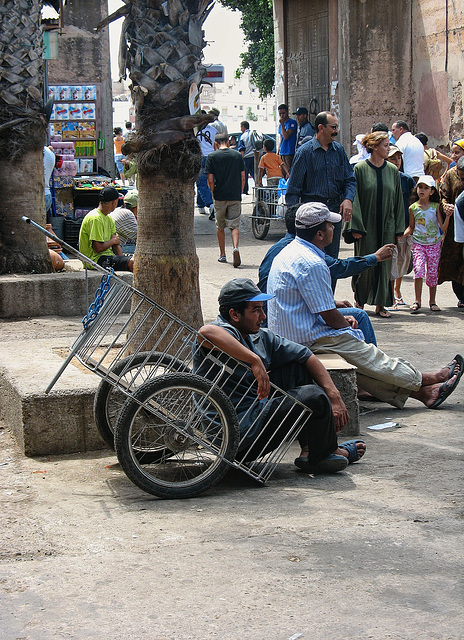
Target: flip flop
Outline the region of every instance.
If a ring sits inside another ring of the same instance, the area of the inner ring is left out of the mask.
[[[452,378],[453,376],[458,374],[459,372],[464,370],[464,358],[460,354],[456,354],[456,355],[451,362],[447,364],[444,368],[448,368],[449,370],[448,380]]]
[[[345,449],[348,453],[348,462],[351,463],[357,462],[360,458],[357,447],[357,443],[366,443],[362,440],[351,440],[342,443],[338,445],[340,449],[341,448]]]
[[[435,409],[439,407],[455,389],[459,382],[463,372],[462,369],[456,374],[456,377],[454,381],[450,383],[450,379],[443,383],[440,388],[438,397],[432,405],[430,405],[429,409]]]
[[[346,468],[348,461],[345,456],[335,454],[331,454],[315,465],[310,464],[307,457],[301,456],[295,459],[294,464],[302,471],[309,474],[327,474],[339,472]]]
[[[438,306],[437,304],[431,304],[430,306],[430,310],[433,312],[440,312],[441,310]]]
[[[396,305],[401,306],[406,305],[402,296],[398,298],[395,296],[394,296],[396,304]]]
[[[419,311],[421,307],[421,306],[419,303],[415,302],[410,306],[410,313],[413,314],[417,314]]]

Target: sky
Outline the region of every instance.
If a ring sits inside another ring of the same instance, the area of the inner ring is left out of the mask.
[[[204,64],[222,64],[225,68],[225,81],[232,81],[240,62],[240,53],[244,51],[243,34],[239,26],[241,13],[227,9],[216,3],[203,26],[205,33],[205,39],[208,43],[204,50]],[[123,19],[120,19],[110,25],[111,68],[113,80],[118,81],[118,52],[120,32]],[[124,4],[121,0],[108,0],[108,9],[110,14]]]

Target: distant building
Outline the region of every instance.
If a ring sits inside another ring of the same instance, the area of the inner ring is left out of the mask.
[[[235,79],[231,82],[209,84],[202,84],[202,91],[200,97],[201,108],[207,111],[213,107],[219,109],[221,114],[219,118],[227,127],[230,134],[235,133],[240,133],[240,122],[244,120],[249,121],[251,130],[255,129],[260,132],[272,134],[276,132],[276,104],[274,96],[260,100],[258,88],[250,82],[249,74],[245,73],[240,79]]]

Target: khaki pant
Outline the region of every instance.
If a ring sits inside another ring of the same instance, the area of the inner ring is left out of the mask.
[[[391,358],[375,346],[358,340],[349,334],[343,334],[338,336],[319,338],[309,347],[314,354],[335,353],[341,356],[348,362],[357,367],[357,378],[359,386],[370,394],[398,408],[403,407],[411,391],[418,391],[422,383],[422,373],[408,362],[400,358]]]

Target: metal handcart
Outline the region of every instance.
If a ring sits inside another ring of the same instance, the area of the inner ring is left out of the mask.
[[[164,498],[184,498],[199,495],[218,481],[232,466],[264,484],[310,417],[311,410],[273,384],[267,401],[257,400],[257,382],[244,386],[249,367],[219,349],[205,349],[203,337],[191,327],[115,275],[92,262],[93,267],[103,273],[101,283],[83,321],[83,330],[70,349],[70,353],[45,391],[49,392],[73,358],[100,377],[101,381],[95,396],[94,409],[96,424],[104,440],[116,450],[118,460],[129,479],[146,492]],[[229,398],[236,388],[241,390],[242,400],[234,407]],[[91,260],[59,239],[65,248],[89,264]],[[244,415],[240,405],[251,396],[254,400]],[[44,229],[24,216],[25,221],[48,235]],[[268,402],[274,400],[272,416],[268,416]],[[250,438],[256,432],[263,435]],[[279,422],[274,428],[276,414]]]
[[[285,196],[286,186],[268,186],[264,187],[253,187],[253,212],[251,217],[252,221],[252,230],[256,239],[263,239],[267,236],[270,226],[272,220],[284,220],[286,208],[285,201]]]

